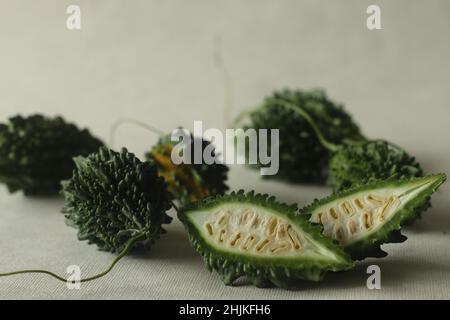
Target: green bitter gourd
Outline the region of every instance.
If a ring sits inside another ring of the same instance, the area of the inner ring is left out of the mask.
[[[330,239],[321,235],[321,227],[312,225],[306,217],[298,214],[296,205],[290,206],[275,201],[273,197],[240,191],[223,196],[212,197],[199,202],[189,204],[180,210],[179,217],[186,227],[193,247],[202,255],[209,270],[216,270],[221,276],[225,284],[232,285],[238,278],[246,276],[254,285],[262,287],[272,285],[284,288],[296,286],[300,280],[320,281],[327,271],[339,271],[351,268],[353,263],[343,250]]]
[[[103,143],[98,139],[92,136],[87,129],[80,130],[76,125],[67,122],[61,117],[47,117],[37,114],[26,117],[19,116],[11,117],[7,123],[0,125],[0,182],[5,183],[11,193],[22,189],[25,195],[56,195],[60,190],[60,181],[69,178],[74,167],[72,157],[80,155],[85,156],[97,150]]]
[[[78,228],[78,236],[80,240],[87,240],[91,243],[95,243],[101,250],[107,250],[118,254],[107,269],[98,274],[80,279],[80,283],[89,282],[107,275],[121,259],[136,247],[143,247],[148,249],[152,244],[164,231],[162,224],[170,223],[171,219],[165,212],[172,207],[171,194],[167,191],[164,179],[158,175],[156,165],[151,162],[142,162],[126,149],[122,149],[120,153],[101,147],[97,152],[85,157],[78,156],[74,160],[76,165],[71,179],[62,182],[65,199],[65,205],[63,209],[68,225]],[[68,282],[69,280],[48,270],[31,269],[0,273],[0,277],[4,277],[30,273],[45,274],[63,282]]]
[[[399,179],[404,178],[419,177],[424,175],[419,163],[403,149],[389,142],[382,140],[369,140],[361,139],[357,140],[347,139],[342,141],[338,144],[327,139],[324,134],[326,132],[321,129],[316,121],[302,108],[288,101],[278,100],[279,104],[303,118],[310,126],[322,147],[326,148],[330,152],[327,160],[329,164],[327,183],[331,185],[335,190],[341,190],[358,184],[362,184],[374,180],[384,180],[390,178],[395,178]]]
[[[336,193],[326,198],[314,202],[300,211],[309,217],[311,222],[324,225],[323,234],[332,238],[340,243],[353,258],[360,260],[366,257],[383,257],[387,255],[380,247],[381,244],[389,242],[402,242],[407,239],[400,232],[400,228],[428,208],[428,204],[431,196],[446,179],[445,173],[418,178],[404,179],[390,179],[382,181],[376,181]]]
[[[239,124],[244,117],[249,116],[250,124],[243,126],[244,130],[251,128],[256,129],[279,129],[279,172],[274,176],[267,176],[298,183],[324,183],[327,176],[329,150],[320,144],[313,130],[304,117],[292,110],[284,107],[286,102],[300,108],[310,116],[327,139],[334,143],[341,143],[346,140],[360,140],[364,139],[357,125],[341,105],[335,103],[328,98],[323,90],[286,90],[274,92],[272,96],[265,98],[264,102],[254,110],[246,111],[237,117],[235,124]]]
[[[78,228],[78,238],[96,244],[100,249],[115,252],[120,252],[131,238],[143,235],[133,245],[149,248],[165,231],[161,225],[170,223],[171,219],[166,213],[172,206],[171,200],[172,196],[168,191],[164,179],[158,175],[157,166],[152,162],[147,161],[142,162],[133,154],[124,149],[119,153],[101,146],[100,150],[86,157],[79,156],[74,159],[76,167],[70,180],[62,182],[65,201],[63,212],[69,225]]]

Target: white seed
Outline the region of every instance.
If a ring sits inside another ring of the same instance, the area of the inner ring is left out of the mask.
[[[380,221],[384,221],[386,214],[388,210],[394,203],[398,198],[394,195],[393,195],[389,197],[389,198],[385,203],[383,207],[381,209],[378,218]]]
[[[265,231],[265,233],[267,236],[271,236],[275,233],[278,222],[276,218],[272,217],[267,221]]]
[[[357,209],[364,209],[364,204],[361,199],[357,198],[355,198],[354,201],[353,201]]]
[[[289,226],[288,231],[289,240],[290,240],[292,247],[296,250],[298,250],[302,248],[302,244],[297,233],[297,232],[294,231],[292,227]]]
[[[329,210],[329,214],[333,219],[337,220],[339,217],[339,213],[337,209],[335,208],[330,208]]]
[[[369,229],[373,226],[373,222],[372,213],[369,211],[364,211],[362,215],[362,224],[365,229]]]
[[[237,231],[239,232],[234,233],[230,238],[229,244],[232,246],[234,246],[240,242],[241,238],[241,232]]]
[[[270,253],[274,254],[279,253],[288,249],[289,249],[290,246],[288,242],[284,241],[280,242],[278,242],[275,244],[269,249]]]
[[[367,202],[368,202],[376,206],[380,206],[384,203],[385,199],[383,197],[372,194],[368,194],[366,198]]]
[[[265,238],[267,239],[262,239],[256,246],[256,251],[261,252],[266,248],[271,241],[269,240],[271,239]]]
[[[214,230],[211,224],[210,223],[206,223],[205,226],[206,229],[209,235],[209,236],[213,236],[214,232]]]
[[[254,213],[249,209],[247,209],[242,213],[240,221],[240,225],[245,225],[254,215]]]
[[[260,220],[259,216],[256,214],[255,214],[250,222],[250,226],[253,228],[257,228],[259,226]]]
[[[289,226],[289,225],[285,223],[281,223],[280,225],[279,223],[276,234],[276,239],[282,239],[286,237],[287,235],[287,230]]]
[[[246,251],[246,250],[250,249],[253,245],[256,239],[256,237],[252,234],[248,236],[247,237],[244,241],[241,246],[241,249]]]
[[[353,220],[349,220],[347,226],[349,231],[351,235],[355,234],[357,231],[357,225],[355,221],[355,220],[351,219]]]
[[[223,227],[227,225],[229,220],[230,215],[230,211],[227,210],[220,215],[219,216],[216,222],[216,225],[220,227]]]
[[[346,201],[344,201],[340,206],[342,211],[346,214],[348,215],[352,215],[356,212],[355,211],[353,207],[350,202]]]
[[[218,240],[220,243],[224,242],[226,235],[227,232],[226,229],[220,229],[218,233]]]
[[[333,232],[334,236],[333,238],[337,240],[339,242],[343,242],[341,241],[345,240],[345,232],[342,226],[338,222],[334,227],[334,228]]]

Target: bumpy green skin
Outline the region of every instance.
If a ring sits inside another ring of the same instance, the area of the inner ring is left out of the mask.
[[[373,140],[371,141],[363,141],[351,143],[347,143],[340,147],[330,158],[328,184],[332,186],[335,190],[341,190],[374,180],[384,180],[390,178],[402,179],[423,176],[423,172],[418,162],[404,150],[384,140]]]
[[[0,125],[0,182],[5,183],[11,193],[22,189],[25,195],[57,195],[60,189],[60,181],[69,178],[74,167],[72,159],[74,156],[81,155],[85,156],[97,150],[103,143],[91,135],[87,129],[81,130],[71,123],[67,123],[62,117],[51,118],[36,114],[27,117],[17,116],[10,118],[8,122]]]
[[[275,201],[273,197],[252,192],[245,194],[243,190],[226,195],[207,198],[202,201],[190,204],[184,207],[178,214],[179,219],[183,222],[188,232],[193,248],[201,254],[209,271],[215,270],[221,275],[223,282],[227,285],[231,285],[239,278],[244,276],[256,286],[261,287],[275,286],[283,288],[291,288],[300,284],[302,280],[319,281],[323,279],[327,271],[336,271],[347,270],[353,267],[353,263],[349,257],[335,242],[321,234],[322,230],[320,226],[313,225],[308,221],[309,217],[298,214],[296,205],[290,206]],[[291,258],[260,258],[243,254],[235,254],[212,247],[201,235],[197,228],[189,218],[190,214],[198,210],[207,210],[227,203],[244,203],[273,210],[281,217],[290,221],[298,226],[320,245],[336,254],[339,258],[340,262],[318,261],[306,258],[299,260]]]
[[[319,200],[315,200],[311,205],[307,206],[300,210],[301,214],[308,216],[319,207],[335,201],[353,194],[374,189],[394,187],[403,185],[415,181],[429,179],[433,181],[428,187],[420,192],[414,199],[410,201],[400,210],[396,212],[394,216],[377,231],[357,241],[350,243],[344,247],[346,252],[355,260],[361,260],[367,257],[375,257],[379,258],[387,256],[387,253],[381,250],[380,246],[385,243],[399,243],[403,242],[408,238],[400,233],[401,226],[408,224],[419,216],[428,209],[431,196],[446,180],[446,174],[437,174],[420,178],[402,179],[390,179],[382,181],[375,181],[335,193],[328,197]]]
[[[63,209],[68,225],[78,228],[78,238],[96,244],[100,249],[117,253],[122,251],[127,241],[139,234],[143,235],[142,239],[133,246],[142,246],[148,249],[151,245],[164,231],[162,224],[170,223],[171,219],[165,212],[171,208],[171,194],[167,191],[164,179],[158,176],[156,165],[150,162],[142,162],[133,154],[124,149],[120,153],[101,147],[98,152],[85,157],[78,157],[74,159],[76,166],[71,179],[63,182],[63,194],[65,198],[65,205]]]
[[[339,144],[345,140],[361,140],[363,137],[358,127],[344,108],[328,99],[323,90],[297,91],[285,90],[274,92],[272,96],[266,98],[263,103],[263,107],[249,114],[250,124],[243,128],[266,129],[279,129],[280,140],[279,149],[280,156],[279,171],[275,176],[264,176],[270,178],[277,178],[296,183],[317,183],[321,184],[325,182],[327,175],[329,152],[319,142],[313,130],[304,118],[276,102],[280,100],[294,104],[308,113],[328,141]]]
[[[155,146],[145,155],[146,159],[154,161],[158,167],[159,172],[166,177],[169,191],[173,194],[174,198],[184,205],[190,202],[200,200],[205,197],[209,196],[222,195],[229,189],[226,183],[228,176],[228,172],[229,168],[225,165],[220,163],[206,164],[194,164],[194,140],[200,138],[195,138],[191,136],[191,164],[174,165],[174,168],[167,168],[158,161],[157,155],[163,156],[169,160],[171,156],[171,151],[174,146],[178,144],[178,141],[171,141],[171,134],[161,138]],[[202,151],[210,145],[210,142],[206,140],[201,140]],[[188,177],[187,181],[180,176],[180,169],[186,178]]]

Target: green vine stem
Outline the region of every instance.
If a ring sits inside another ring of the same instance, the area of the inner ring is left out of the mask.
[[[121,259],[128,253],[135,243],[136,243],[146,235],[141,233],[131,238],[126,244],[124,248],[116,258],[112,262],[108,268],[104,271],[94,276],[82,279],[79,281],[80,283],[92,281],[102,277],[108,274]],[[26,274],[33,273],[46,274],[60,281],[68,283],[68,279],[58,275],[50,271],[44,270],[36,270],[30,269],[32,270],[23,270],[5,273],[0,273],[0,277],[15,276],[13,275]]]
[[[311,127],[315,133],[319,141],[323,146],[325,148],[334,153],[340,146],[331,142],[330,142],[325,138],[320,130],[317,126],[315,122],[308,113],[298,106],[292,103],[282,100],[276,99],[272,101],[279,104],[284,108],[290,110],[299,115],[308,122]],[[245,110],[240,113],[236,118],[234,122],[235,127],[239,125],[245,117],[261,109],[270,106],[266,105],[261,105],[263,106],[258,106],[249,110]]]
[[[161,137],[165,135],[165,133],[161,130],[144,122],[135,119],[129,118],[121,118],[113,123],[110,130],[109,140],[109,144],[111,148],[114,146],[115,139],[116,133],[119,127],[123,124],[133,124],[137,126],[145,129]]]

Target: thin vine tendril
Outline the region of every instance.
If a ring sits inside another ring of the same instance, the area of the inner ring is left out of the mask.
[[[124,248],[116,258],[112,262],[108,268],[104,271],[94,276],[82,279],[79,281],[80,283],[87,282],[100,278],[108,274],[114,267],[130,250],[135,243],[145,236],[143,233],[141,233],[129,239]],[[21,270],[12,272],[4,273],[0,273],[0,277],[15,276],[13,275],[26,274],[33,273],[46,274],[60,281],[67,283],[69,280],[50,271],[44,270],[40,270],[36,269],[36,270],[30,269],[32,270]]]
[[[119,127],[123,124],[127,123],[136,125],[142,128],[146,129],[151,132],[154,133],[160,137],[164,136],[165,133],[161,130],[144,122],[135,119],[127,118],[121,118],[113,123],[110,130],[109,140],[109,144],[112,148],[114,145],[116,133]]]

